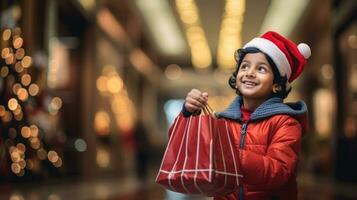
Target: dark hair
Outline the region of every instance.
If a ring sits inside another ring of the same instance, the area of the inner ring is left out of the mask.
[[[236,77],[243,59],[247,53],[263,53],[265,56],[272,69],[274,77],[273,84],[278,84],[281,88],[280,92],[274,93],[272,91],[272,96],[275,97],[279,97],[283,99],[287,97],[291,90],[291,88],[287,89],[286,87],[287,77],[282,77],[279,72],[278,69],[272,59],[268,55],[257,48],[252,47],[248,47],[243,49],[243,48],[236,50],[234,56],[237,63],[235,71],[233,72],[228,81],[230,87],[235,90],[238,95],[241,95],[240,91],[236,88]]]

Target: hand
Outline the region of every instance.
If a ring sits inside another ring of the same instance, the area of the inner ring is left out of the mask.
[[[192,113],[201,109],[207,103],[208,99],[208,93],[206,92],[201,92],[200,90],[196,89],[192,89],[187,95],[185,99],[185,105],[184,105],[186,110]]]

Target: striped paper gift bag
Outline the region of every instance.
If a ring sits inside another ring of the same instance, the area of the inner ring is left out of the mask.
[[[169,139],[156,180],[156,182],[170,190],[182,193],[191,194],[201,194],[207,196],[220,196],[234,192],[238,189],[241,177],[238,153],[235,149],[231,137],[227,119],[216,119],[212,113],[204,112],[207,114],[190,116],[186,118],[180,113],[171,126],[169,130]]]

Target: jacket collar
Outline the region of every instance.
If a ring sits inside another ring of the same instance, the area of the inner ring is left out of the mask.
[[[275,115],[279,114],[296,115],[302,115],[307,113],[307,106],[303,101],[299,101],[295,103],[283,103],[283,99],[276,97],[272,97],[261,104],[252,114],[249,121],[253,121],[269,117]],[[241,96],[237,96],[228,107],[225,111],[217,113],[218,118],[222,117],[242,121],[242,116],[241,110],[242,100],[243,100]]]

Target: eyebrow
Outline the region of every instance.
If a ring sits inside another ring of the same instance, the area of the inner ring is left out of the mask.
[[[269,67],[270,64],[266,62],[259,62],[256,64],[261,64],[268,65]],[[250,61],[246,60],[244,60],[243,58],[242,63],[244,62],[251,63]]]

